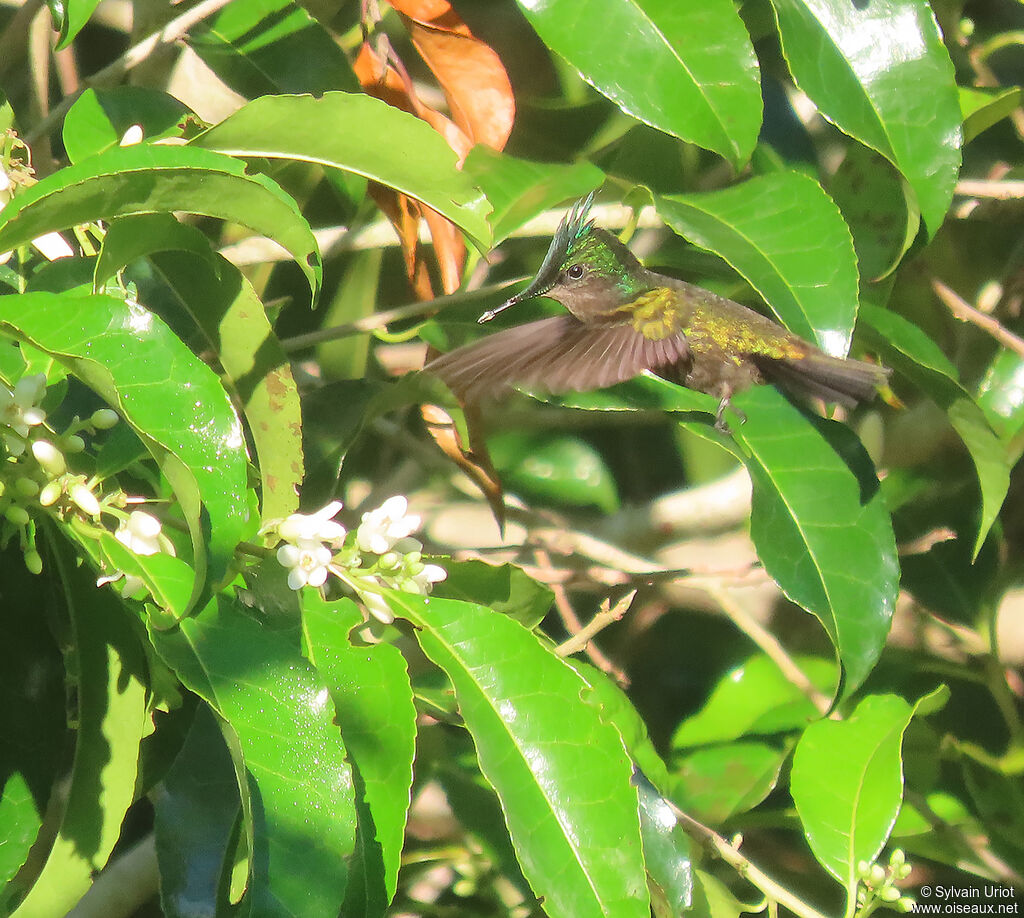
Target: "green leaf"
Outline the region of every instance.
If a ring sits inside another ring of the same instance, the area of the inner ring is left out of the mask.
[[[161,906],[166,918],[191,918],[200,912],[211,915],[217,912],[218,892],[222,885],[229,849],[238,815],[240,801],[233,763],[217,720],[208,707],[201,704],[181,748],[170,769],[151,794],[154,810],[154,832],[159,869]]]
[[[933,692],[912,706],[896,695],[871,695],[864,698],[850,716],[843,721],[822,720],[807,728],[796,747],[791,776],[791,791],[811,849],[821,864],[841,883],[852,901],[856,886],[859,861],[873,862],[887,840],[901,805],[903,790],[901,750],[903,734],[918,707],[937,696]]]
[[[151,88],[138,86],[122,86],[109,89],[87,89],[78,97],[65,117],[62,129],[62,138],[69,160],[76,163],[118,145],[127,130],[134,125],[142,126],[144,139],[149,142],[167,137],[181,136],[181,121],[193,113],[188,107],[169,94]]]
[[[1022,91],[1020,87],[1013,87],[994,91],[958,86],[959,100],[963,123],[963,141],[965,145],[981,133],[1008,116],[1021,105]]]
[[[493,236],[493,245],[497,245],[534,216],[569,199],[582,197],[602,184],[605,175],[595,166],[585,161],[569,164],[545,163],[519,159],[478,144],[470,152],[463,167],[483,191],[493,208],[489,218]]]
[[[353,850],[355,827],[353,782],[327,688],[285,632],[264,628],[241,611],[233,601],[222,595],[216,598],[196,616],[182,621],[177,629],[161,632],[150,627],[150,637],[159,653],[187,687],[208,702],[229,727],[237,772],[245,778],[245,786],[240,788],[249,840],[250,872],[247,894],[254,915],[337,918],[347,883],[344,862]]]
[[[351,171],[409,195],[444,215],[467,234],[480,248],[487,248],[491,234],[485,218],[490,209],[486,199],[472,183],[470,177],[456,168],[456,155],[440,135],[420,119],[367,95],[329,91],[319,98],[303,95],[280,95],[257,98],[191,142],[190,148],[201,147],[237,156],[293,159]]]
[[[878,280],[888,275],[896,268],[916,237],[920,226],[920,212],[912,196],[908,199],[906,185],[894,167],[873,150],[858,144],[851,144],[841,164],[832,177],[828,190],[840,210],[852,234],[860,275],[866,281]]]
[[[999,436],[1005,440],[1015,437],[1024,426],[1024,358],[1009,350],[1001,349],[990,364],[980,385],[978,395],[978,404],[984,410],[991,425]]]
[[[297,509],[299,488],[303,478],[302,421],[298,391],[289,360],[252,285],[238,269],[220,255],[214,255],[211,269],[178,252],[166,252],[151,256],[154,264],[196,323],[209,348],[217,355],[224,372],[225,382],[241,406],[258,458],[261,486],[261,508],[263,519],[283,518]]]
[[[807,415],[771,386],[757,386],[733,398],[733,405],[747,416],[746,423],[734,423],[731,441],[712,430],[706,422],[690,416],[693,411],[713,414],[717,400],[650,375],[599,391],[561,396],[557,403],[590,410],[618,410],[655,409],[674,412],[687,429],[724,447],[746,464],[753,483],[751,534],[764,567],[789,598],[819,618],[836,647],[844,672],[843,695],[851,693],[870,672],[885,643],[898,589],[898,565],[891,519],[880,494],[874,469],[861,444],[845,425]]]
[[[302,591],[306,654],[329,686],[343,737],[362,781],[366,812],[360,816],[359,837],[365,888],[361,912],[373,913],[365,904],[374,902],[381,914],[395,895],[412,782],[416,737],[416,712],[405,659],[397,648],[387,643],[355,646],[348,634],[365,620],[362,613],[350,598],[328,603],[316,592]],[[381,875],[383,889],[374,889],[369,879],[376,873]]]
[[[822,114],[847,134],[879,152],[905,176],[916,197],[928,232],[933,235],[941,224],[950,203],[960,164],[961,120],[953,69],[933,14],[926,0],[883,0],[867,3],[834,3],[829,0],[772,0],[785,56],[797,85],[815,102]]]
[[[147,676],[144,654],[117,597],[109,590],[97,590],[88,566],[79,566],[65,549],[52,558],[67,598],[73,632],[76,686],[77,738],[66,804],[58,833],[35,884],[13,914],[20,918],[46,918],[67,913],[91,885],[96,872],[103,868],[120,835],[122,819],[134,800],[140,744],[153,727],[148,710]]]
[[[248,98],[285,92],[310,92],[318,95],[336,89],[357,90],[358,83],[344,52],[328,31],[301,6],[288,0],[248,0],[244,3],[229,3],[207,21],[189,30],[185,39],[189,45],[216,74],[236,92]]]
[[[55,47],[56,52],[68,47],[81,30],[85,26],[99,4],[100,0],[48,0],[54,28],[59,32],[59,38]]]
[[[45,233],[85,223],[133,214],[184,211],[233,221],[272,238],[289,251],[308,280],[314,299],[321,283],[322,269],[317,244],[295,201],[267,176],[246,173],[245,165],[232,157],[191,147],[146,144],[108,150],[60,170],[24,190],[0,212],[0,252],[11,250]]]
[[[880,493],[874,468],[857,437],[843,424],[807,416],[771,386],[752,388],[733,401],[748,418],[732,432],[753,481],[751,536],[764,567],[788,597],[820,619],[837,649],[844,674],[842,695],[852,693],[872,669],[885,643],[898,590],[899,566],[890,516]]]
[[[775,663],[765,655],[755,655],[722,677],[701,710],[682,722],[673,733],[671,744],[674,751],[711,743],[726,742],[750,735],[765,735],[804,728],[821,714],[804,692],[786,678]],[[836,686],[837,678],[835,663],[817,657],[799,656],[793,661],[820,691],[831,694]]]
[[[656,208],[672,229],[696,244],[721,256],[759,292],[779,319],[795,333],[818,344],[826,353],[842,356],[847,353],[857,313],[857,268],[852,238],[836,206],[814,180],[794,171],[758,176],[737,186],[714,192],[656,198]]]
[[[584,78],[628,114],[656,128],[719,153],[737,167],[747,160],[755,144],[761,120],[761,103],[757,65],[751,42],[731,1],[711,0],[696,5],[670,0],[588,0],[567,4],[538,0],[519,0],[519,5],[546,45],[567,60]]]
[[[118,410],[141,436],[173,486],[190,529],[195,555],[196,579],[193,600],[204,584],[207,558],[210,576],[218,581],[228,568],[237,544],[249,526],[246,492],[246,452],[239,421],[215,374],[191,353],[160,319],[138,305],[102,295],[61,295],[37,293],[4,297],[0,305],[0,326],[56,359]],[[205,535],[200,520],[201,509],[206,511],[209,530]]]
[[[510,564],[495,566],[482,561],[469,560],[460,562],[445,562],[448,577],[434,587],[433,596],[471,602],[486,606],[498,613],[508,615],[530,630],[538,625],[552,608],[553,594],[549,588],[534,580],[520,568]]]
[[[351,253],[337,288],[327,303],[321,305],[325,307],[322,322],[322,328],[330,328],[356,321],[372,315],[377,305],[377,297],[384,255],[384,248],[376,248]],[[366,332],[324,342],[317,346],[316,354],[323,376],[328,379],[361,379],[365,377],[372,336]]]
[[[976,557],[998,515],[1009,488],[1010,472],[1015,462],[1015,455],[993,429],[984,413],[959,383],[957,372],[935,343],[915,325],[896,313],[865,303],[862,308],[866,341],[879,351],[886,363],[904,375],[947,412],[950,423],[965,445],[975,467],[982,499],[982,509],[972,554]]]
[[[650,883],[655,914],[681,915],[692,907],[694,874],[690,839],[680,827],[677,819],[670,806],[653,785],[641,777],[637,779],[644,858]],[[665,912],[658,910],[661,905]]]
[[[672,773],[669,787],[671,799],[685,812],[702,822],[714,825],[723,823],[736,815],[754,808],[775,788],[782,767],[789,754],[789,748],[778,748],[768,743],[746,740],[696,749],[672,758],[670,765]]]
[[[520,494],[524,497],[570,506],[595,507],[606,513],[618,511],[619,501],[615,480],[599,452],[578,437],[537,433],[533,434],[505,431],[488,439],[488,448],[495,466],[505,483],[506,489]]]
[[[524,874],[552,917],[645,916],[649,915],[635,788],[630,786],[631,765],[617,730],[602,721],[597,710],[580,701],[587,684],[516,621],[472,604],[394,592],[387,596],[396,614],[409,618],[418,629],[417,637],[424,652],[448,674],[454,684],[459,709],[474,740],[482,772],[498,794]]]
[[[289,361],[251,284],[234,265],[213,251],[206,236],[193,227],[181,224],[171,214],[147,214],[123,218],[113,223],[107,231],[95,268],[94,285],[99,290],[108,278],[139,257],[161,255],[152,260],[204,339],[202,349],[216,354],[237,404],[241,404],[256,450],[262,487],[262,514],[265,519],[284,518],[298,506],[298,488],[303,478],[302,422],[297,389]],[[192,260],[170,252],[183,252],[201,259],[202,265]]]

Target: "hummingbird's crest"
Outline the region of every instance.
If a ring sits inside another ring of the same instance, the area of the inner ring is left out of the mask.
[[[478,318],[478,323],[484,323],[494,318],[497,314],[518,303],[542,295],[552,288],[556,282],[563,263],[572,245],[587,234],[594,227],[594,220],[585,220],[595,197],[592,191],[585,199],[578,200],[567,215],[561,221],[554,235],[537,275],[527,288],[507,300],[500,306],[484,313]]]

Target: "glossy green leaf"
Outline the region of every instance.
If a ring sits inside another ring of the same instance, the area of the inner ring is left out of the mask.
[[[20,871],[37,839],[52,789],[64,776],[67,765],[65,753],[73,739],[67,719],[64,659],[48,625],[58,616],[66,616],[63,595],[41,589],[41,578],[27,571],[19,545],[10,543],[0,554],[4,570],[4,600],[0,605],[0,737],[0,774],[4,775],[0,800],[0,914],[8,915],[21,883],[11,881]],[[29,882],[34,876],[30,867],[21,879]]]
[[[742,914],[748,914],[752,909],[737,900],[727,886],[715,876],[696,869],[692,909],[687,918],[738,918]]]
[[[619,501],[615,480],[599,452],[578,437],[546,434],[525,434],[514,431],[505,431],[488,438],[488,449],[507,490],[518,493],[525,498],[581,507],[592,506],[606,513],[613,513],[619,508]]]
[[[383,913],[395,894],[413,777],[412,768],[416,742],[416,712],[405,659],[397,648],[387,643],[356,645],[349,638],[350,631],[365,620],[361,611],[350,598],[328,603],[311,591],[303,591],[303,626],[307,656],[326,681],[337,712],[337,721],[362,783],[368,823],[360,815],[359,836],[364,888],[361,911]],[[382,889],[374,889],[370,878],[380,874]]]
[[[879,0],[868,3],[834,3],[829,0],[772,0],[787,62],[798,86],[815,102],[822,114],[846,133],[882,154],[905,176],[916,197],[928,232],[935,234],[949,207],[960,164],[961,120],[953,69],[932,11],[926,0]]]
[[[596,166],[584,161],[570,164],[544,163],[521,159],[499,152],[478,144],[470,152],[464,163],[464,169],[483,191],[493,208],[489,221],[493,235],[493,244],[497,245],[534,216],[567,200],[582,197],[602,184],[605,176]]]
[[[55,571],[68,598],[76,660],[77,737],[66,803],[59,830],[36,882],[13,914],[19,918],[50,918],[67,913],[91,885],[95,874],[103,868],[120,834],[123,817],[134,800],[141,740],[151,731],[144,654],[120,603],[112,592],[96,589],[90,569],[79,565],[63,550]]]
[[[848,718],[840,721],[822,720],[807,728],[796,747],[791,776],[791,790],[808,842],[817,859],[842,885],[851,899],[856,889],[858,862],[873,862],[881,850],[895,822],[903,796],[903,772],[901,754],[902,736],[920,703],[930,701],[929,695],[913,706],[896,695],[868,695]]]
[[[857,268],[852,238],[836,206],[813,179],[793,171],[758,176],[732,188],[700,194],[660,197],[655,201],[659,213],[672,229],[690,241],[721,256],[759,292],[780,320],[798,335],[815,342],[827,353],[845,357],[857,315]]]
[[[216,263],[212,247],[207,237],[195,227],[179,222],[171,213],[153,213],[122,217],[111,222],[104,236],[99,254],[95,261],[93,280],[93,291],[99,293],[103,292],[107,282],[132,262],[158,252],[173,250],[187,252],[208,262],[211,266]]]
[[[193,227],[181,224],[171,214],[148,214],[122,218],[109,226],[96,265],[93,286],[98,289],[114,274],[136,259],[161,255],[153,261],[176,296],[180,307],[190,316],[203,339],[203,349],[217,354],[226,382],[243,411],[257,452],[262,489],[262,514],[265,519],[283,518],[298,507],[298,487],[303,477],[300,405],[290,363],[251,284],[234,265],[213,251],[206,236]],[[200,264],[169,252],[184,252],[206,263]]]
[[[1008,116],[1021,105],[1022,91],[1020,87],[1013,87],[996,91],[958,86],[960,108],[963,119],[963,141],[965,145],[978,135]]]
[[[789,748],[780,748],[764,742],[744,740],[687,751],[671,759],[670,797],[683,811],[704,823],[720,824],[757,806],[775,787],[782,767],[789,754]]]
[[[602,721],[597,710],[580,701],[586,685],[577,674],[517,622],[475,604],[394,592],[387,597],[396,613],[413,621],[422,650],[445,671],[454,684],[459,709],[475,742],[482,773],[496,790],[525,876],[552,917],[645,916],[649,915],[635,789],[630,786],[631,765],[617,730]]]
[[[751,536],[763,564],[788,597],[819,618],[835,644],[844,673],[842,694],[847,695],[861,684],[877,660],[886,640],[898,590],[899,568],[891,519],[879,490],[875,471],[859,440],[844,424],[808,417],[771,386],[750,389],[735,401],[748,419],[732,432],[753,481]]]
[[[569,658],[566,660],[587,684],[589,689],[582,695],[585,702],[600,711],[603,720],[614,725],[624,742],[631,759],[653,785],[658,788],[667,787],[668,773],[665,764],[653,745],[643,718],[624,691],[606,674],[592,665],[579,659]]]
[[[300,5],[289,0],[248,0],[244,3],[229,3],[200,25],[189,30],[185,40],[210,68],[236,92],[247,98],[283,92],[310,92],[318,95],[336,89],[357,90],[358,84],[345,53],[330,33]]]
[[[421,120],[367,95],[330,91],[319,98],[303,95],[268,96],[254,100],[191,142],[191,147],[202,147],[236,156],[295,159],[353,172],[410,195],[447,217],[481,247],[489,245],[490,231],[485,218],[491,207],[468,176],[456,168],[455,154],[440,135]]]
[[[829,183],[828,191],[840,209],[852,235],[861,277],[868,282],[887,276],[896,268],[916,237],[920,226],[920,212],[912,196],[908,199],[905,182],[890,163],[872,150],[859,144],[851,144],[842,162]]]
[[[802,690],[786,678],[776,664],[765,655],[755,655],[722,677],[702,709],[682,722],[673,733],[671,745],[675,751],[706,744],[726,742],[750,735],[767,735],[784,731],[802,729],[820,716],[820,712]],[[836,688],[837,674],[834,662],[815,657],[799,656],[793,661],[820,692],[832,694]]]
[[[993,429],[984,413],[958,382],[958,374],[935,343],[915,325],[896,313],[864,303],[862,310],[865,327],[865,340],[878,350],[886,364],[894,368],[911,381],[947,412],[950,423],[965,445],[975,467],[982,498],[982,510],[974,543],[974,556],[978,553],[999,513],[1008,490],[1010,472],[1015,460],[1014,454]]]
[[[749,38],[731,1],[713,0],[698,4],[677,3],[673,0],[588,0],[571,4],[540,0],[517,0],[545,44],[567,60],[590,83],[630,115],[658,129],[717,152],[737,166],[746,161],[754,147],[761,120],[761,103],[757,65]]]
[[[999,351],[987,370],[979,388],[977,403],[985,412],[990,423],[998,435],[1005,439],[1016,436],[1024,426],[1024,358],[1014,352],[1004,349]]]
[[[271,238],[287,249],[307,278],[315,299],[323,273],[317,244],[295,201],[267,176],[247,173],[245,165],[234,158],[194,147],[145,145],[113,148],[53,173],[26,189],[0,212],[0,252],[11,250],[43,234],[92,221],[134,214],[182,211],[216,217],[246,226]]]
[[[864,680],[878,658],[887,636],[898,587],[898,564],[891,519],[878,489],[876,473],[863,447],[845,425],[808,416],[771,386],[755,387],[734,397],[733,405],[748,417],[745,423],[733,422],[731,439],[724,438],[692,412],[714,413],[716,399],[651,376],[593,392],[561,396],[558,403],[591,410],[657,409],[672,412],[692,431],[728,449],[748,467],[753,484],[751,534],[764,567],[789,598],[819,618],[837,649],[844,673],[843,692],[848,695]]]
[[[131,551],[109,533],[103,533],[95,544],[103,572],[112,577],[115,571],[139,578],[150,592],[147,598],[156,603],[160,611],[153,610],[152,614],[160,617],[164,626],[170,626],[189,611],[189,606],[193,592],[195,577],[193,569],[183,560],[162,552],[149,555],[140,555]]]
[[[49,5],[54,27],[59,33],[59,38],[55,47],[58,51],[68,47],[81,30],[85,26],[99,4],[101,0],[49,0]]]
[[[347,884],[344,862],[353,850],[355,827],[353,782],[328,689],[285,632],[267,629],[245,614],[228,597],[219,596],[194,617],[183,620],[177,629],[161,632],[150,628],[150,637],[161,656],[189,689],[200,695],[225,720],[235,739],[236,770],[246,778],[241,791],[249,844],[250,870],[247,894],[253,915],[337,918]]]
[[[152,255],[152,261],[177,296],[182,307],[192,316],[209,349],[218,355],[226,383],[241,406],[255,448],[261,484],[261,508],[263,519],[283,518],[297,509],[299,488],[303,478],[302,421],[298,391],[289,360],[252,285],[237,268],[221,256],[215,254],[211,268],[196,264],[191,257],[174,251]]]
[[[484,605],[501,614],[508,615],[530,630],[537,626],[551,609],[553,602],[553,593],[549,588],[534,580],[520,568],[511,564],[497,566],[481,561],[445,562],[448,575],[445,580],[435,586],[433,596],[466,601]]]
[[[118,145],[127,130],[134,125],[139,125],[147,142],[181,134],[180,123],[192,113],[188,107],[169,94],[142,86],[120,86],[109,89],[87,89],[78,97],[65,117],[62,128],[62,138],[69,160],[76,163]]]
[[[207,557],[210,576],[218,581],[227,569],[237,544],[249,526],[246,492],[246,454],[240,423],[214,372],[194,356],[159,318],[138,305],[102,295],[59,295],[39,293],[5,297],[0,305],[0,326],[56,359],[118,409],[147,444],[171,482],[191,531],[197,576],[193,599],[203,584]],[[210,529],[205,535],[199,518],[205,508]]]
[[[200,705],[184,742],[170,769],[151,794],[154,811],[154,832],[160,877],[160,893],[163,915],[167,918],[193,918],[197,913],[215,914],[231,841],[238,816],[240,801],[233,763],[217,720],[208,707]]]
[[[636,779],[640,806],[640,818],[645,862],[652,894],[652,903],[656,915],[661,914],[660,905],[666,914],[678,915],[687,911],[692,905],[694,876],[690,839],[680,827],[672,808],[652,784],[641,777]]]

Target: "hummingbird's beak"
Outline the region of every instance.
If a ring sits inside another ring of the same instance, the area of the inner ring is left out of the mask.
[[[546,284],[538,283],[535,279],[527,288],[511,297],[499,306],[483,313],[478,319],[479,325],[490,321],[500,313],[519,303],[546,294],[554,284]]]

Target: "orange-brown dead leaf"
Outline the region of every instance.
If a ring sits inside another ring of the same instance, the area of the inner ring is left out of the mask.
[[[475,37],[447,0],[390,0],[392,6],[401,14],[416,48],[445,91],[453,120],[474,143],[482,143],[499,151],[503,149],[513,126],[515,111],[514,95],[507,73],[499,57],[488,44]]]
[[[424,404],[420,410],[428,432],[445,454],[480,488],[494,515],[500,530],[504,535],[505,516],[504,495],[501,483],[494,468],[482,434],[482,425],[479,410],[471,406],[464,406],[470,443],[468,448],[464,448],[452,417],[438,405]]]

